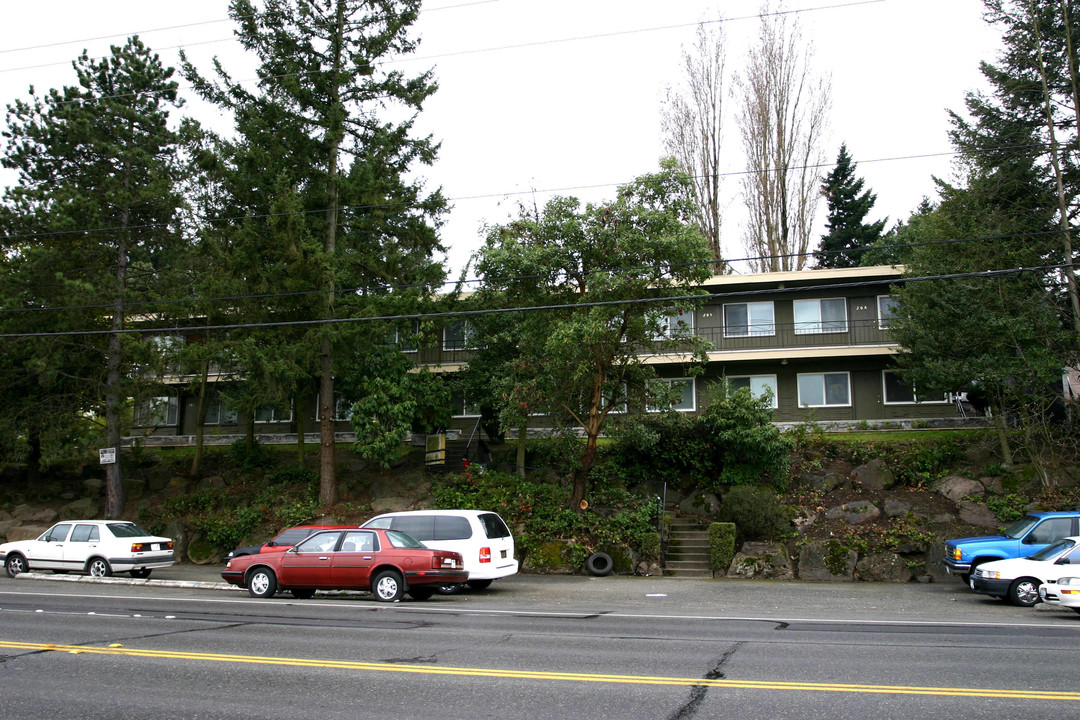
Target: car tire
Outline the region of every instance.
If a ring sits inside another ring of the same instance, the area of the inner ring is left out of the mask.
[[[5,570],[9,578],[13,578],[18,574],[27,572],[29,569],[29,565],[23,556],[16,553],[9,555],[5,563]]]
[[[491,585],[492,581],[491,579],[480,579],[476,580],[471,580],[467,581],[468,587],[473,590],[482,590],[487,588]]]
[[[447,584],[445,585],[441,585],[436,588],[436,593],[443,595],[453,595],[459,593],[464,586],[461,584]]]
[[[409,589],[409,594],[414,600],[421,601],[425,601],[431,598],[435,591],[433,587],[427,586],[423,586]]]
[[[151,575],[152,569],[148,568],[142,568],[140,569],[134,569],[130,571],[130,575],[134,578],[146,578]]]
[[[1013,581],[1010,585],[1008,591],[1008,599],[1011,604],[1021,607],[1030,607],[1039,602],[1038,588],[1040,584],[1039,580],[1029,577],[1023,577]]]
[[[589,574],[594,576],[603,577],[609,575],[613,570],[614,564],[610,555],[603,552],[595,552],[586,560],[586,569]]]
[[[100,557],[90,558],[86,566],[86,571],[90,576],[104,578],[112,576],[112,570],[108,561]]]
[[[268,598],[273,596],[277,592],[278,584],[276,577],[273,571],[263,566],[252,571],[247,577],[247,587],[251,596],[259,598]]]
[[[378,573],[374,578],[372,584],[372,592],[377,601],[386,602],[399,602],[404,593],[402,577],[396,572],[391,570],[385,570]]]
[[[295,599],[304,600],[312,598],[315,594],[315,590],[311,589],[294,589],[290,591]]]

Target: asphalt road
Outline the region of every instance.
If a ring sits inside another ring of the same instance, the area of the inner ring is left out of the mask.
[[[67,576],[31,576],[0,580],[0,718],[364,718],[368,717],[627,718],[929,718],[977,715],[1080,717],[1080,693],[1072,692],[1080,616],[1065,610],[1016,608],[970,593],[960,582],[933,584],[819,584],[614,577],[605,578],[517,576],[496,582],[488,591],[391,605],[375,602],[366,594],[321,594],[311,601],[259,600],[215,582],[212,569],[182,566],[155,573],[153,580],[101,582]]]

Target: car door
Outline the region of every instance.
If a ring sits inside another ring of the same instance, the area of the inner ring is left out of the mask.
[[[33,567],[42,568],[63,569],[65,545],[72,526],[71,523],[60,523],[52,527],[37,540],[30,552],[31,556],[30,562]]]
[[[63,549],[63,564],[65,568],[77,570],[82,568],[90,556],[98,551],[100,543],[100,531],[98,525],[85,523],[76,523]]]
[[[288,588],[298,588],[309,587],[313,588],[332,587],[331,570],[334,553],[342,535],[341,531],[320,532],[308,538],[290,550],[282,554],[278,575],[279,585]]]
[[[333,556],[331,576],[333,587],[345,589],[366,589],[370,587],[370,572],[377,553],[380,549],[378,534],[372,531],[357,530],[345,532],[340,548]]]

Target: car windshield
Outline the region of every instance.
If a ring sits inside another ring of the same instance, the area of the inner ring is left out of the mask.
[[[394,548],[426,548],[426,546],[422,543],[406,533],[400,531],[386,530],[387,539]]]
[[[292,528],[283,532],[271,540],[266,544],[272,546],[293,545],[315,533],[318,529],[308,528]]]
[[[1025,516],[1005,530],[1004,535],[1009,538],[1016,539],[1023,537],[1028,531],[1032,527],[1039,522],[1039,518],[1032,516]]]
[[[1073,547],[1075,543],[1071,540],[1061,540],[1046,547],[1029,557],[1030,560],[1045,561],[1054,558],[1064,551]]]
[[[106,526],[114,536],[119,538],[128,537],[146,537],[151,535],[139,526],[133,523],[109,523]]]

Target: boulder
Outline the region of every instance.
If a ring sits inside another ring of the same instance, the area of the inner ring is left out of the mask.
[[[857,577],[862,581],[883,582],[910,582],[913,577],[913,572],[904,559],[896,553],[885,552],[868,555],[857,562],[855,568]]]
[[[6,534],[7,542],[12,542],[24,540],[34,540],[47,530],[51,526],[45,525],[19,525],[10,528]]]
[[[795,578],[791,562],[786,549],[782,544],[771,542],[746,542],[735,555],[727,573],[727,577],[747,579],[770,579],[791,580]]]
[[[144,479],[135,477],[125,477],[122,482],[123,496],[125,500],[136,500],[143,497],[146,489],[146,483]]]
[[[994,514],[986,505],[969,500],[964,500],[959,503],[959,516],[962,521],[975,526],[989,528],[996,528],[1000,527],[1001,523]]]
[[[932,490],[958,504],[967,497],[984,497],[987,489],[979,481],[960,476],[947,476],[934,483]]]
[[[886,517],[904,517],[913,510],[913,505],[909,502],[892,499],[888,499],[883,504],[883,510]]]
[[[710,492],[694,491],[681,500],[680,505],[680,509],[685,513],[692,513],[703,514],[709,517],[715,517],[719,512],[722,503],[715,493]]]
[[[375,514],[402,511],[409,509],[411,501],[407,498],[398,496],[386,496],[371,500],[371,505],[372,509]]]
[[[848,480],[837,473],[833,472],[822,474],[805,473],[797,478],[797,485],[827,494],[836,489],[848,486]]]
[[[63,506],[58,511],[60,520],[93,519],[97,517],[99,513],[98,505],[96,501],[90,498],[84,498],[74,501]]]
[[[864,465],[855,468],[852,472],[850,477],[853,488],[860,486],[879,491],[889,489],[897,483],[894,475],[882,459],[874,459]]]
[[[879,518],[882,512],[871,501],[855,501],[836,507],[831,508],[825,512],[825,518],[831,520],[839,519],[851,525],[857,525]]]
[[[218,489],[222,489],[227,486],[223,477],[218,475],[201,478],[198,482],[196,488],[196,492],[203,492]]]
[[[846,547],[834,539],[808,542],[802,549],[799,556],[799,580],[815,582],[850,582],[854,580],[854,572],[858,557],[856,551]]]

